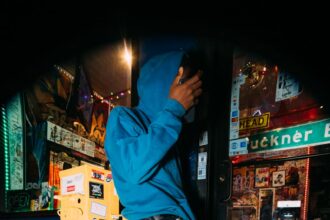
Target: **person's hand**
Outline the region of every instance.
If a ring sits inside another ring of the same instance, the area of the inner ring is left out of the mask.
[[[202,83],[201,79],[200,79],[202,75],[202,71],[201,70],[197,71],[197,72],[193,77],[182,83],[180,83],[181,81],[180,80],[183,76],[184,71],[183,67],[180,67],[179,70],[177,77],[174,80],[170,89],[169,97],[178,101],[187,110],[193,106],[194,105],[198,103],[198,97],[201,95],[202,91],[201,87]]]

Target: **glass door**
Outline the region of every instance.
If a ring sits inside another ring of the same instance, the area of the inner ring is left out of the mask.
[[[321,175],[321,169],[325,173],[327,168],[326,156],[320,156],[329,154],[330,132],[330,123],[329,116],[324,109],[322,104],[317,101],[305,86],[301,84],[295,74],[290,72],[283,66],[259,55],[240,50],[235,50],[233,60],[229,138],[229,156],[233,166],[232,192],[227,219],[317,219],[327,215],[327,204],[323,198],[327,198],[326,175]],[[323,176],[317,180],[316,176]]]

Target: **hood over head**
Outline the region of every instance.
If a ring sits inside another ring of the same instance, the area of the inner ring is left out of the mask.
[[[169,95],[170,87],[178,72],[179,67],[181,63],[184,52],[180,51],[174,51],[170,52],[156,56],[152,58],[144,64],[140,72],[140,75],[137,84],[137,88],[139,97],[139,101],[138,108],[141,110],[151,119],[160,111],[164,108]]]

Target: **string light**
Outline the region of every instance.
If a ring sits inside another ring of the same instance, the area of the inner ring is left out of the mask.
[[[8,135],[8,131],[7,122],[8,124],[7,117],[5,107],[1,106],[1,116],[3,128],[3,135],[2,139],[4,140],[4,147],[5,171],[5,190],[9,190],[9,184],[10,180],[9,179],[9,146]]]
[[[105,98],[99,94],[95,91],[93,91],[93,94],[97,99],[102,100]]]
[[[54,66],[59,72],[60,73],[67,77],[68,78],[72,81],[74,80],[74,76],[63,68],[58,65],[54,65]],[[91,96],[91,98],[96,97],[98,99],[102,100],[103,98],[102,96],[95,91],[91,92],[93,93]]]
[[[131,93],[130,87],[129,89],[127,89],[122,91],[116,92],[118,93],[110,92],[110,96],[106,97],[103,98],[106,99],[111,100],[111,101],[115,99],[118,100],[123,98],[127,95],[130,95]]]
[[[68,78],[72,81],[74,80],[74,76],[72,75],[67,71],[61,67],[57,65],[54,65],[55,68],[62,74]]]
[[[110,103],[108,100],[104,99],[100,101],[102,102],[101,103],[111,104]]]
[[[116,105],[110,102],[114,100],[114,99],[119,100],[125,98],[126,95],[131,95],[131,89],[125,89],[127,90],[120,91],[116,93],[112,92],[110,92],[110,96],[106,97],[101,96],[100,94],[95,91],[94,90],[90,96],[91,100],[91,103],[98,102],[96,101],[101,101],[101,103],[104,103],[109,104],[110,108],[112,108],[116,106]],[[60,74],[62,74],[66,77],[72,81],[74,80],[74,76],[59,65],[54,65],[54,67],[58,70]],[[83,97],[86,99],[87,99],[87,97]]]
[[[126,95],[130,95],[131,94],[131,90],[130,89],[126,89],[126,90],[121,91],[117,93],[110,92],[113,94],[107,97],[103,97],[96,92],[94,90],[93,95],[93,96],[95,99],[94,103],[95,102],[101,101],[99,102],[103,103],[108,104],[110,109],[110,110],[114,108],[117,105],[111,102],[114,100],[116,100],[117,101],[121,99],[125,98]]]
[[[310,182],[309,181],[310,165],[310,158],[307,158],[306,161],[306,172],[305,185],[304,200],[303,215],[303,219],[306,220],[307,218],[308,210],[308,206],[309,190],[309,186]],[[310,155],[311,153],[311,149],[309,146],[307,149],[307,154]]]

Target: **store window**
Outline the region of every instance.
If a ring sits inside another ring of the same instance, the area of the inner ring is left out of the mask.
[[[313,167],[319,166],[325,169],[325,161],[318,163],[318,158],[325,154],[329,154],[330,132],[330,122],[329,117],[322,104],[317,101],[305,86],[300,83],[297,73],[291,73],[286,67],[258,55],[239,50],[235,50],[233,60],[233,66],[231,100],[230,125],[229,156],[233,165],[232,191],[231,204],[229,210],[229,219],[309,219],[320,218],[322,213],[320,207],[314,205],[323,198],[328,198],[324,187],[318,191],[314,186],[318,185],[315,176],[317,172]],[[324,204],[323,210],[330,207]]]
[[[64,62],[57,63],[50,67],[47,73],[43,74],[31,85],[1,105],[1,117],[2,121],[0,129],[1,140],[1,169],[4,170],[5,178],[0,180],[4,186],[0,204],[2,212],[27,212],[56,210],[60,208],[60,201],[55,198],[59,193],[60,186],[59,171],[89,163],[109,169],[109,162],[106,157],[104,149],[104,142],[107,120],[112,109],[118,105],[131,106],[131,84],[132,62],[132,47],[130,42],[125,40],[90,50]]]

